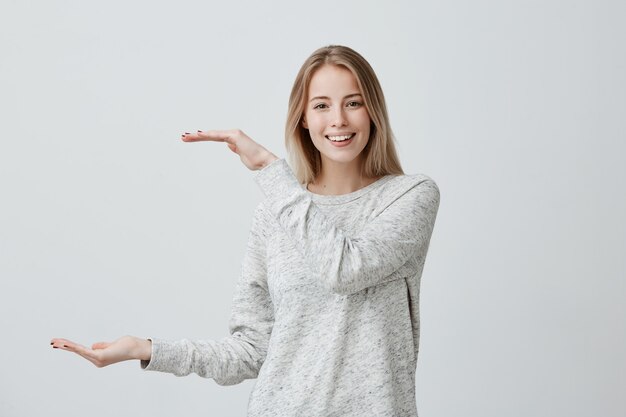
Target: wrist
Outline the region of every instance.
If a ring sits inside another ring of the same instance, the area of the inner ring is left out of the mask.
[[[136,359],[148,361],[151,359],[152,349],[152,341],[148,339],[137,338],[136,343],[136,352],[134,356]]]
[[[262,162],[261,162],[259,170],[263,169],[264,168],[276,160],[279,159],[277,156],[270,152],[269,151],[267,156],[263,158]]]

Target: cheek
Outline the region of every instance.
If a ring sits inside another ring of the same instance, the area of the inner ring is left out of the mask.
[[[356,120],[354,121],[360,126],[362,130],[369,130],[369,129],[371,125],[371,120],[369,117],[368,113],[365,111],[358,113]]]
[[[312,113],[308,115],[307,114],[306,119],[308,124],[308,128],[312,131],[315,131],[321,129],[319,128],[324,128],[324,121],[322,117],[321,118],[319,114]]]

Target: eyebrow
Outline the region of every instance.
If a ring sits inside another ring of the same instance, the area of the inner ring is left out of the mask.
[[[330,98],[326,96],[317,96],[308,101],[310,102],[317,99],[324,99],[329,100]],[[345,99],[357,96],[363,96],[359,93],[354,93],[352,94],[347,95],[343,98]]]

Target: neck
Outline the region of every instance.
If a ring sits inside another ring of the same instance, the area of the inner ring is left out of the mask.
[[[324,161],[322,165],[322,170],[312,183],[309,183],[308,187],[309,191],[323,195],[338,195],[347,194],[358,190],[374,182],[377,178],[370,178],[362,176],[360,172],[360,165],[356,163],[347,164],[343,163],[339,163],[332,161]]]

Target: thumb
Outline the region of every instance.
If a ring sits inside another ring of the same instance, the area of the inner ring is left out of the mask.
[[[110,347],[110,343],[106,342],[97,342],[92,345],[92,349],[103,349],[108,347],[109,345]]]

